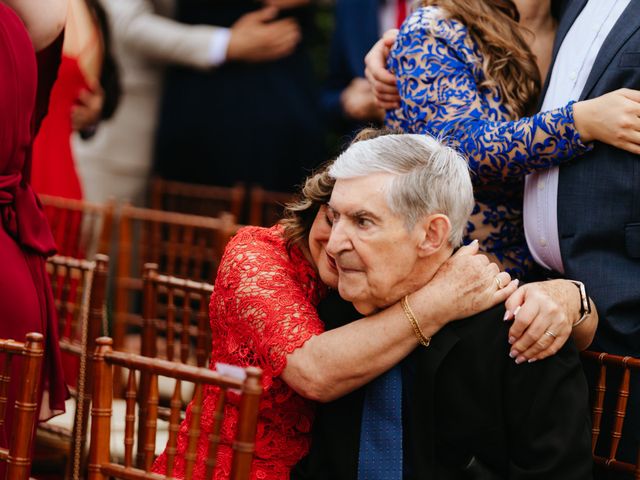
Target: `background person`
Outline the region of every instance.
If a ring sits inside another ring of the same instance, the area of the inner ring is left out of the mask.
[[[23,341],[27,332],[41,332],[45,338],[45,353],[40,388],[44,393],[38,416],[42,421],[64,411],[64,401],[68,395],[63,377],[57,334],[57,324],[49,280],[45,267],[45,258],[55,252],[55,246],[42,211],[29,182],[32,140],[48,101],[48,88],[41,88],[36,99],[37,88],[52,85],[59,57],[58,43],[41,58],[54,68],[50,70],[38,69],[34,47],[42,51],[58,38],[65,22],[66,2],[54,0],[46,2],[46,16],[41,1],[14,0],[0,2],[0,96],[0,212],[0,262],[2,269],[0,276],[0,309],[3,319],[0,325],[0,337]],[[0,436],[0,445],[7,448],[13,421],[13,409],[8,409]],[[7,405],[14,405],[16,396],[16,386],[14,382],[7,392]],[[20,359],[12,361],[13,377],[19,373]],[[1,462],[0,475],[4,475],[7,463]],[[38,73],[42,81],[38,85]]]
[[[78,135],[73,137],[73,147],[86,199],[96,203],[104,202],[111,198],[141,205],[145,203],[147,185],[152,167],[153,147],[162,93],[162,76],[165,67],[178,65],[215,75],[214,69],[227,62],[241,62],[256,63],[274,61],[291,53],[300,40],[300,28],[290,19],[274,20],[278,9],[269,6],[241,16],[228,29],[196,22],[189,24],[174,20],[176,3],[172,0],[101,0],[112,21],[114,53],[122,74],[122,96],[118,109],[112,119],[102,122],[93,138],[83,139]]]

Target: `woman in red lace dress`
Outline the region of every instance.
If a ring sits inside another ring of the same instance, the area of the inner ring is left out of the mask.
[[[368,382],[397,363],[418,345],[415,333],[398,305],[326,333],[315,308],[329,286],[337,286],[337,270],[325,251],[331,229],[323,205],[330,197],[332,182],[327,175],[321,173],[307,180],[300,203],[289,208],[290,219],[271,228],[246,227],[231,240],[222,259],[210,304],[210,318],[213,336],[212,367],[218,362],[247,366],[259,366],[263,371],[264,393],[260,402],[255,454],[251,479],[288,480],[291,468],[308,452],[315,401],[331,401]],[[494,279],[498,271],[496,266],[490,267],[487,259],[473,254],[478,247],[466,247],[428,285],[412,295],[412,305],[425,335],[432,335],[448,320],[459,318],[504,300],[514,288],[509,288],[497,295]],[[222,442],[218,454],[215,479],[229,479],[232,453],[230,446],[235,435],[238,413],[237,397],[231,397],[221,429]],[[204,479],[208,435],[211,431],[218,390],[206,390],[194,478]],[[178,449],[173,474],[179,479],[184,473],[184,456],[188,439],[190,408],[178,434]],[[479,305],[470,306],[470,295],[463,295],[468,281],[484,293]],[[166,453],[157,458],[153,471],[160,473],[166,472]],[[503,284],[507,284],[508,273],[501,273]]]
[[[27,332],[39,332],[45,335],[46,347],[41,387],[48,393],[41,405],[40,418],[44,419],[63,411],[67,391],[62,377],[53,301],[45,266],[45,257],[55,251],[55,246],[43,214],[29,183],[31,144],[36,126],[45,109],[36,98],[46,107],[47,89],[35,89],[52,84],[46,76],[55,77],[56,52],[38,57],[46,61],[52,58],[50,69],[37,69],[34,46],[43,48],[55,39],[64,23],[64,2],[33,0],[0,2],[0,322],[0,338],[11,338],[23,341]],[[13,421],[12,414],[16,393],[15,388],[9,388],[7,413],[0,434],[0,446],[7,448]],[[5,462],[0,464],[0,478],[4,478]],[[12,365],[14,375],[17,371],[19,358]],[[15,8],[21,18],[7,4]]]

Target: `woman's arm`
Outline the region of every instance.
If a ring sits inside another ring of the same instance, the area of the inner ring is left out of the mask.
[[[333,400],[367,383],[399,362],[419,345],[414,330],[398,303],[381,312],[310,338],[305,344],[288,355],[282,377],[289,386],[305,397],[324,402]],[[484,310],[502,301],[515,290],[517,285],[515,281],[499,291],[495,279],[499,272],[498,267],[490,262],[484,255],[477,255],[477,243],[460,249],[439,271],[429,284],[409,296],[409,302],[419,322],[423,335],[430,337],[450,321],[467,317]],[[502,285],[507,285],[509,276],[504,272],[499,274]]]
[[[587,151],[574,124],[572,104],[516,121],[497,121],[509,116],[498,99],[492,99],[492,104],[487,105],[488,94],[480,92],[476,80],[475,65],[468,59],[476,55],[465,28],[458,22],[446,19],[433,19],[433,9],[418,10],[402,29],[390,56],[389,63],[397,78],[402,107],[388,113],[388,123],[409,132],[428,133],[449,139],[468,157],[470,166],[476,175],[476,182],[494,182],[508,178],[521,177],[537,169],[546,169]]]
[[[9,6],[14,9],[21,18],[27,28],[33,44],[36,51],[40,51],[51,43],[58,37],[65,25],[67,10],[67,0],[1,0]]]

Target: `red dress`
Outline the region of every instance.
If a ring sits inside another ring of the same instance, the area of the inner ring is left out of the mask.
[[[286,365],[286,356],[301,346],[310,338],[323,332],[324,327],[317,314],[316,306],[326,290],[314,268],[297,247],[287,248],[282,235],[282,227],[277,225],[270,228],[248,227],[241,230],[229,243],[221,263],[210,304],[210,318],[213,336],[212,367],[217,362],[246,366],[257,366],[263,369],[263,381],[264,393],[260,403],[255,455],[251,475],[251,479],[289,480],[290,469],[308,452],[314,411],[313,403],[294,392],[280,377]],[[224,445],[219,447],[215,480],[229,479],[232,451],[229,446],[235,434],[238,415],[238,396],[232,396],[226,410],[221,434]],[[212,415],[217,399],[217,390],[212,388],[206,392],[201,423],[203,433],[200,438],[193,479],[204,479],[208,435],[211,431],[214,419]],[[190,407],[186,418],[180,428],[174,474],[179,478],[184,474],[184,455],[186,450]],[[153,470],[163,474],[166,469],[166,452],[156,459]]]
[[[71,145],[72,126],[71,121],[71,110],[81,90],[90,90],[85,77],[79,66],[77,58],[63,55],[57,80],[51,93],[49,111],[34,142],[33,149],[33,163],[32,184],[35,191],[39,194],[46,194],[76,199],[82,199],[82,190],[72,154]]]
[[[46,256],[55,252],[55,246],[45,218],[28,179],[31,160],[31,144],[35,124],[34,117],[37,83],[36,59],[32,44],[22,22],[12,10],[0,2],[0,263],[0,338],[11,338],[23,341],[27,332],[34,331],[45,334],[45,357],[43,367],[43,384],[48,392],[48,402],[42,405],[41,415],[50,416],[52,411],[64,411],[64,403],[67,393],[61,373],[60,355],[52,297],[44,262]],[[5,427],[0,433],[0,444],[5,447],[12,427],[12,414],[16,390],[10,389]],[[4,478],[4,461],[0,466],[0,478]],[[18,364],[14,359],[13,372],[17,371]]]

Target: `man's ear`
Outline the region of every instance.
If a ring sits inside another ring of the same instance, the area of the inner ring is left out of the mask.
[[[449,244],[449,235],[451,231],[451,226],[449,218],[443,214],[433,214],[425,217],[420,223],[420,242],[418,246],[419,250],[419,256],[430,256]]]

